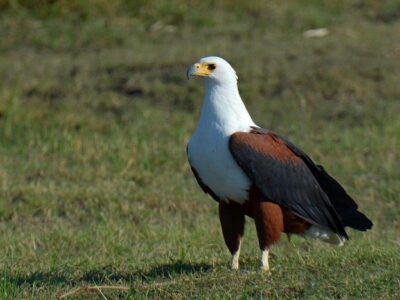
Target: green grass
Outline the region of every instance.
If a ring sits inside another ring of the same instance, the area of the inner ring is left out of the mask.
[[[119,285],[131,287],[130,292],[103,291],[108,299],[171,298],[175,299],[286,298],[321,299],[400,299],[400,198],[400,84],[400,27],[398,2],[348,1],[293,1],[286,5],[253,1],[250,5],[220,0],[213,10],[207,1],[196,8],[176,0],[168,7],[154,1],[145,3],[118,1],[111,7],[100,1],[36,1],[0,1],[3,11],[0,18],[0,299],[51,299],[82,285]],[[186,144],[195,127],[202,99],[203,87],[200,81],[185,79],[186,66],[209,54],[220,55],[230,61],[238,72],[241,94],[256,122],[285,136],[326,167],[347,189],[375,224],[373,230],[363,234],[350,230],[351,239],[342,249],[294,237],[291,244],[284,238],[272,250],[272,277],[257,272],[259,253],[253,221],[248,219],[241,260],[242,272],[233,272],[228,269],[229,256],[220,232],[216,203],[201,192],[190,171],[185,154]],[[324,38],[306,39],[301,32],[319,26],[327,26],[331,33]],[[98,294],[81,292],[71,299],[102,299]],[[135,8],[139,10],[126,9],[129,4]]]

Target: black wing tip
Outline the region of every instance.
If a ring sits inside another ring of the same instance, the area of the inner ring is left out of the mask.
[[[345,226],[361,231],[366,231],[372,229],[373,225],[374,225],[372,221],[362,213],[358,211],[354,212],[351,217],[352,218],[348,218],[345,223]]]

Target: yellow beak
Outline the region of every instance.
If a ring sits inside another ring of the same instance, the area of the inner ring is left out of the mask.
[[[207,64],[203,64],[197,63],[193,65],[187,70],[187,77],[189,80],[190,76],[198,76],[203,77],[210,76],[211,72]]]

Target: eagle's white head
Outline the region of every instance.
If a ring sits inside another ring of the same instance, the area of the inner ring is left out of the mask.
[[[204,77],[206,83],[228,85],[237,85],[237,80],[238,78],[235,71],[229,63],[225,60],[219,57],[215,56],[210,56],[201,58],[198,62],[189,67],[187,71],[187,75],[188,79],[192,76]]]
[[[199,123],[198,130],[208,130],[207,127],[216,127],[227,136],[236,131],[249,131],[250,127],[255,125],[250,116],[240,96],[237,84],[237,79],[236,72],[228,62],[220,57],[213,56],[209,56],[200,59],[199,61],[188,68],[187,73],[187,77],[195,76],[204,78],[205,86],[205,91],[204,100]]]

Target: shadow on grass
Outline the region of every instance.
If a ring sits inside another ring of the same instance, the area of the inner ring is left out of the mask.
[[[7,274],[0,276],[5,278],[15,286],[30,285],[34,284],[38,286],[45,284],[60,285],[64,285],[89,283],[94,283],[98,284],[114,282],[131,282],[136,280],[149,281],[161,278],[170,278],[181,275],[186,275],[209,272],[213,266],[206,264],[191,264],[179,261],[181,262],[178,262],[156,266],[148,270],[138,270],[132,273],[128,272],[118,271],[112,266],[109,265],[90,270],[82,274],[77,275],[78,270],[58,270],[46,272],[36,272],[29,274],[21,274],[10,276]]]
[[[172,277],[178,275],[186,275],[199,273],[203,273],[207,272],[211,270],[212,266],[208,264],[190,264],[182,262],[175,262],[177,263],[166,264],[159,266],[153,268],[149,271],[141,274],[141,277],[146,280],[153,280],[159,278]]]

